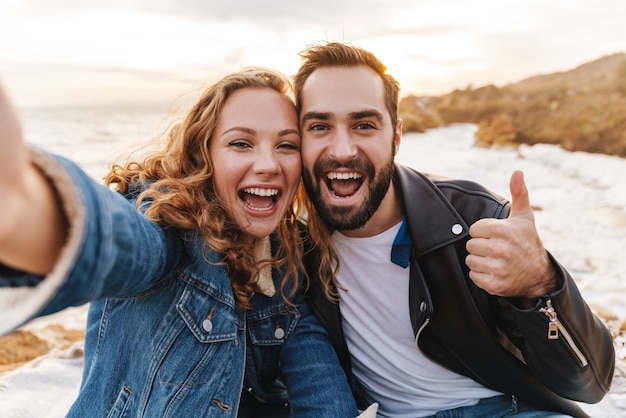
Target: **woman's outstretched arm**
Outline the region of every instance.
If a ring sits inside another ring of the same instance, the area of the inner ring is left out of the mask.
[[[30,152],[23,139],[19,119],[4,90],[0,87],[0,263],[13,268],[37,274],[46,274],[51,270],[67,237],[68,225],[60,203],[53,189],[46,178],[30,161]]]

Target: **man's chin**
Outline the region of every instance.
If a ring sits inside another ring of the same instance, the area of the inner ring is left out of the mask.
[[[329,229],[343,231],[359,229],[365,225],[367,221],[367,219],[352,208],[330,206],[326,206],[322,211],[317,210],[321,220]]]
[[[337,197],[325,187],[314,188],[305,181],[306,190],[317,212],[320,219],[329,230],[348,230],[357,229],[363,226],[368,220],[362,221],[358,220],[363,216],[360,212],[365,204],[362,202],[348,202],[348,199]]]

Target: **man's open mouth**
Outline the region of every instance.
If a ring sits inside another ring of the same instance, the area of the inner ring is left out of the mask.
[[[353,195],[361,186],[363,182],[363,175],[357,172],[328,172],[326,175],[326,183],[328,190],[336,196],[345,198]]]
[[[246,207],[258,211],[268,210],[272,208],[280,195],[279,189],[261,188],[256,187],[254,188],[245,188],[239,192],[239,197]]]

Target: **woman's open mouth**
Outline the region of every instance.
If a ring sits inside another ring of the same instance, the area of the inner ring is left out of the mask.
[[[273,208],[280,195],[279,189],[273,188],[267,188],[251,187],[243,189],[239,193],[239,198],[247,208],[257,211],[267,211]]]

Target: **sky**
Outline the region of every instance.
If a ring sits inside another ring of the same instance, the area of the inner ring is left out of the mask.
[[[500,86],[536,75],[568,70],[602,56],[626,51],[626,36],[623,28],[626,2],[621,0],[324,0],[317,1],[249,0],[1,0],[0,5],[0,81],[19,107],[167,103],[193,93],[225,73],[252,65],[270,66],[293,76],[299,65],[298,52],[308,45],[328,41],[344,41],[372,50],[388,67],[390,73],[401,82],[402,94],[443,94],[455,89],[493,84]]]

